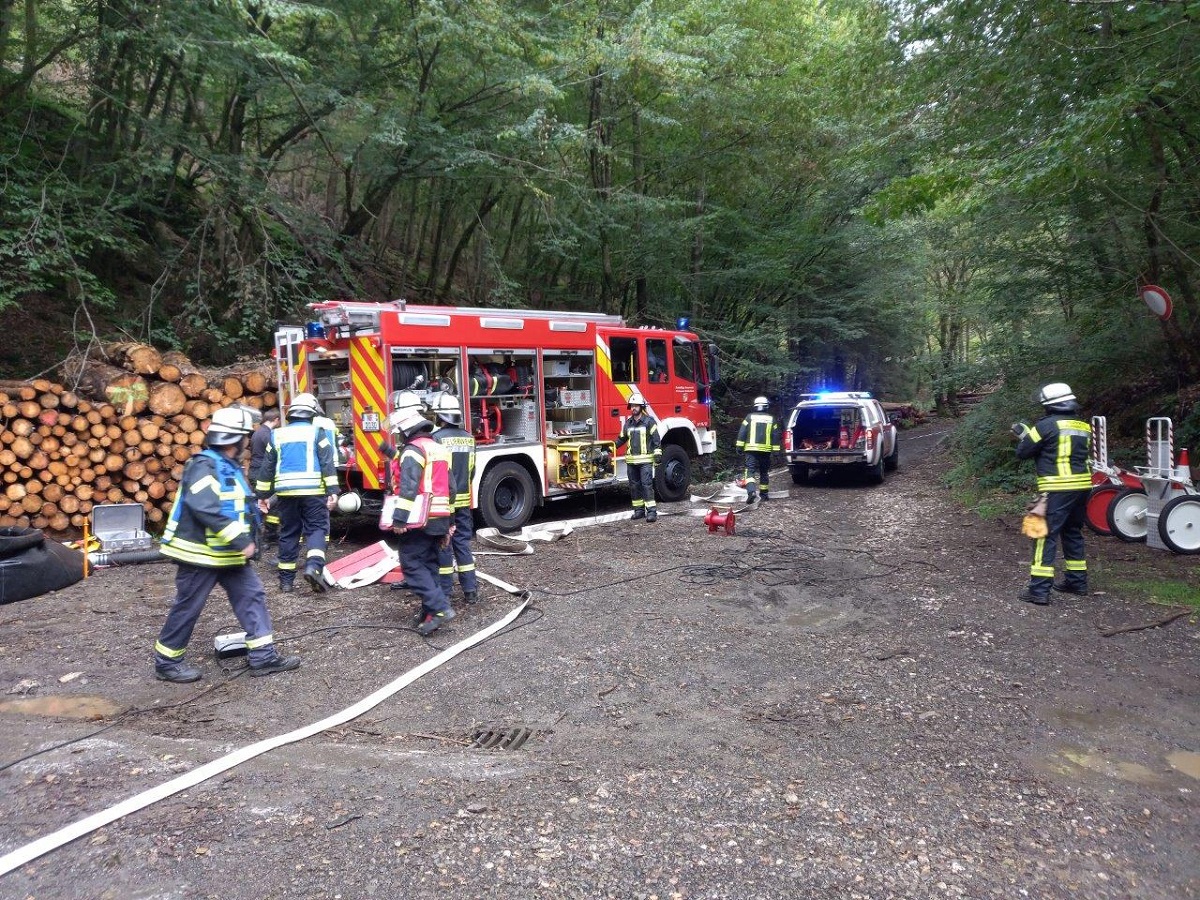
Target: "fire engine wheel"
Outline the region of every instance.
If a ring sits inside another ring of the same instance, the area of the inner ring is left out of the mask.
[[[792,482],[797,485],[802,485],[808,483],[811,467],[805,463],[793,463],[790,467]]]
[[[1111,536],[1113,532],[1108,523],[1108,510],[1112,502],[1122,489],[1120,485],[1104,484],[1093,488],[1089,496],[1086,507],[1085,520],[1090,530],[1101,536]]]
[[[1147,528],[1146,514],[1147,510],[1147,499],[1144,489],[1125,489],[1120,491],[1110,504],[1107,511],[1107,522],[1113,534],[1124,542],[1142,542],[1146,540]]]
[[[657,499],[666,502],[679,502],[687,497],[690,480],[690,459],[686,451],[678,445],[668,444],[662,448],[662,458],[655,472],[654,485]]]
[[[1180,554],[1200,554],[1200,496],[1192,495],[1175,497],[1164,505],[1160,513],[1158,523],[1159,534],[1164,543],[1173,551]]]
[[[531,518],[537,499],[533,479],[524,467],[515,462],[503,461],[489,468],[481,482],[479,508],[482,518],[487,525],[501,530],[516,530],[522,528]]]

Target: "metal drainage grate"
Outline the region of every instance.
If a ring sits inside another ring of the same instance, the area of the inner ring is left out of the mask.
[[[471,741],[471,749],[491,749],[514,750],[521,749],[537,730],[524,727],[479,727],[473,733]]]

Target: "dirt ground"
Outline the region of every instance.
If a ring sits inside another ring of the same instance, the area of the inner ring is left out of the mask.
[[[1105,637],[1105,630],[1162,620],[1171,611],[1135,598],[1127,586],[1168,581],[1200,586],[1195,559],[1094,538],[1088,545],[1093,594],[1038,608],[1014,600],[1028,570],[1028,545],[1011,522],[985,522],[955,506],[939,481],[943,424],[903,434],[902,469],[880,488],[829,479],[796,489],[784,474],[774,484],[791,495],[740,517],[736,535],[708,535],[700,518],[680,515],[581,530],[526,557],[479,557],[480,569],[533,592],[533,606],[506,632],[447,663],[349,724],[274,751],[92,833],[0,878],[0,896],[41,898],[646,898],[1190,897],[1200,895],[1200,632],[1193,620]],[[408,630],[413,600],[384,588],[279,596],[263,563],[277,635],[305,660],[297,672],[261,679],[239,677],[241,662],[211,656],[212,636],[237,629],[224,597],[214,596],[195,634],[192,657],[206,672],[197,685],[173,686],[153,680],[150,653],[172,592],[172,565],[103,570],[77,587],[0,610],[0,854],[241,747],[339,711],[508,612],[517,600],[493,588],[428,642]],[[477,733],[533,731],[520,748],[472,749]],[[336,547],[343,554],[376,536],[357,530]],[[554,517],[590,513],[590,504],[550,508]]]

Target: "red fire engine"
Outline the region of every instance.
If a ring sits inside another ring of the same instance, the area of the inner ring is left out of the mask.
[[[655,477],[656,495],[666,502],[685,497],[693,458],[715,452],[716,438],[710,427],[711,384],[715,375],[715,356],[690,332],[628,327],[620,317],[601,314],[408,305],[404,302],[378,303],[335,301],[311,305],[315,320],[304,327],[282,327],[274,335],[282,407],[298,392],[313,392],[341,431],[346,451],[339,467],[344,496],[339,508],[346,511],[380,503],[383,459],[380,447],[396,392],[414,390],[431,405],[443,391],[458,397],[478,445],[473,501],[486,524],[507,530],[524,526],[538,504],[626,480],[624,457],[614,450],[631,392],[640,391],[660,425],[663,456]]]

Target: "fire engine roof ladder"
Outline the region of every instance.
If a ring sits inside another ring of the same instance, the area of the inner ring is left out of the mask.
[[[458,314],[475,315],[492,318],[577,321],[622,327],[625,323],[620,315],[572,311],[536,310],[466,307],[411,305],[399,300],[388,303],[376,303],[360,301],[329,301],[309,305],[311,309],[328,311],[337,310],[345,312],[348,322],[374,318],[374,325],[378,328],[378,317],[383,312],[450,315]]]
[[[299,349],[306,336],[304,328],[296,326],[286,326],[277,330],[274,337],[277,375],[279,389],[278,396],[278,404],[281,412],[285,412],[292,399],[298,392],[297,382],[298,372]]]

